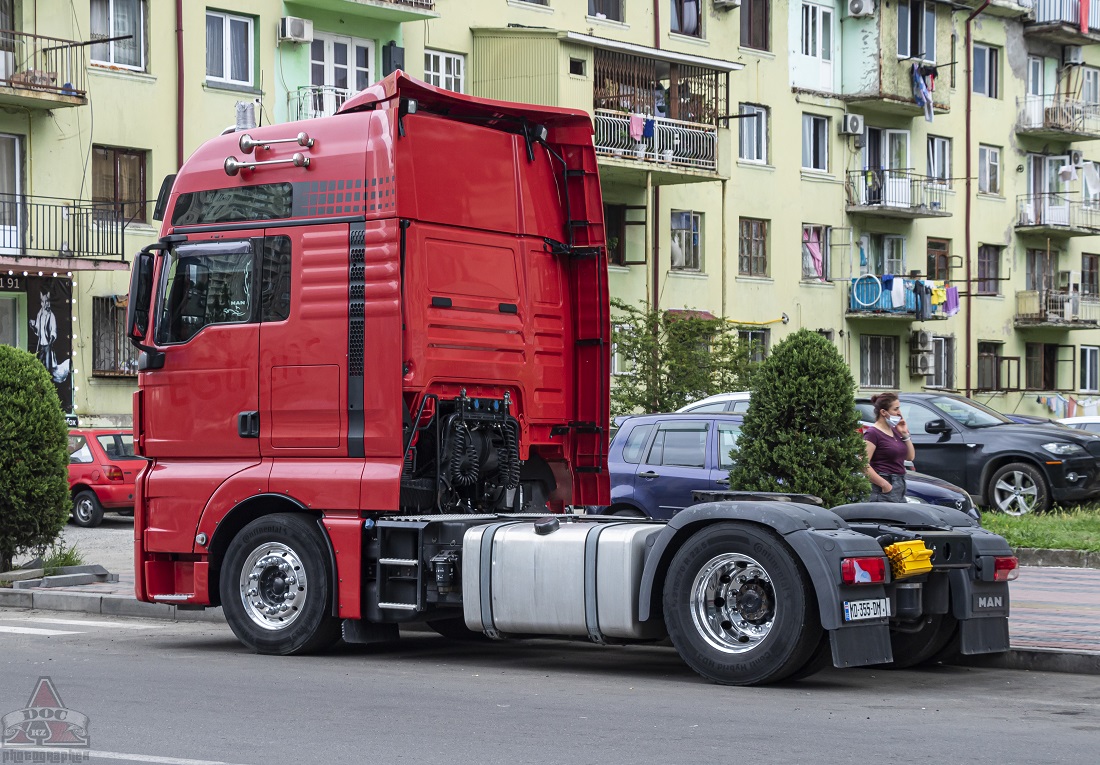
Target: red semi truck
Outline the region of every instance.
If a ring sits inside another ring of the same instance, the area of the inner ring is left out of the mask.
[[[608,502],[609,319],[602,204],[590,118],[583,112],[478,99],[438,89],[397,72],[347,101],[335,116],[221,135],[201,146],[164,188],[157,205],[163,236],[134,260],[127,321],[129,336],[141,350],[133,438],[150,464],[138,481],[135,519],[136,597],[193,609],[220,605],[237,638],[260,653],[291,654],[321,649],[337,640],[364,642],[396,639],[401,623],[424,622],[446,636],[482,632],[493,638],[552,636],[616,643],[670,639],[689,666],[717,683],[756,684],[807,675],[827,665],[912,664],[930,659],[952,640],[964,654],[1007,649],[1008,581],[1017,565],[1007,544],[960,513],[917,505],[855,505],[827,510],[799,497],[710,496],[666,522],[573,514],[569,509]]]

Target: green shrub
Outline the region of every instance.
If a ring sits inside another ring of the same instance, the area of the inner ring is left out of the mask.
[[[854,397],[855,386],[850,371],[833,344],[819,334],[803,328],[775,346],[754,377],[751,403],[738,441],[737,462],[730,476],[731,488],[755,491],[780,491],[812,494],[822,498],[827,507],[861,499],[871,491],[864,474],[865,444],[857,429],[858,418]]]
[[[67,474],[68,467],[67,426],[50,375],[34,355],[13,347],[0,345],[0,571],[10,570],[15,555],[27,550],[44,550],[60,533],[68,519],[71,505]]]

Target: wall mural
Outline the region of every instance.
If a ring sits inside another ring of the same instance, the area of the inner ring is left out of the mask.
[[[36,355],[50,373],[64,412],[72,412],[73,406],[72,371],[72,281],[65,278],[33,277],[27,276],[26,281],[28,327],[27,350]]]

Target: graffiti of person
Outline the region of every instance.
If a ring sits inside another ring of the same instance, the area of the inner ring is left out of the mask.
[[[55,354],[54,345],[58,337],[57,319],[52,309],[52,303],[49,290],[40,292],[40,306],[37,316],[30,322],[36,342],[36,355],[51,375],[55,383],[61,383],[69,376],[69,362],[67,358],[63,363],[59,363]]]

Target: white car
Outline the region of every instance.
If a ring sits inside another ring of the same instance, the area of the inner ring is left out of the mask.
[[[1093,433],[1100,433],[1100,416],[1090,415],[1084,416],[1057,419],[1057,421],[1069,427],[1082,430]]]
[[[676,412],[723,413],[744,414],[749,407],[750,391],[716,394],[692,403],[680,408]]]

